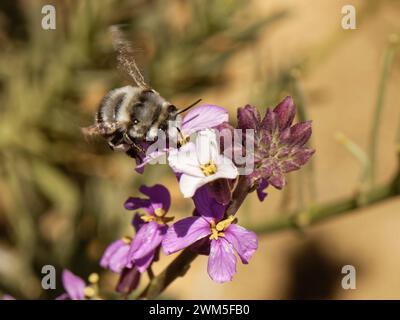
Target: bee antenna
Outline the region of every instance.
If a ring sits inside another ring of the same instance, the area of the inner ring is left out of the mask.
[[[180,111],[176,114],[178,114],[182,113],[188,110],[196,105],[203,100],[201,99],[199,99],[187,107],[181,110],[178,110]]]

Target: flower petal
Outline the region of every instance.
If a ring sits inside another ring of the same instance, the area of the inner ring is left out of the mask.
[[[135,260],[134,265],[136,266],[140,273],[141,273],[145,272],[154,260],[155,256],[155,250],[153,250],[147,255],[142,258],[138,259]]]
[[[197,210],[199,214],[209,221],[212,219],[215,221],[218,221],[222,219],[224,213],[225,207],[210,196],[207,186],[205,186],[198,189],[195,194],[193,198],[194,203]]]
[[[208,261],[208,273],[212,280],[219,283],[227,282],[232,280],[233,276],[236,272],[236,257],[233,250],[232,245],[228,241],[223,238],[219,238],[218,240],[212,240],[211,242],[210,253]]]
[[[141,274],[136,267],[132,267],[134,268],[125,268],[122,272],[117,285],[116,290],[118,292],[124,294],[130,294],[132,291],[136,289],[139,283]]]
[[[267,195],[267,193],[263,191],[268,187],[269,184],[267,179],[261,179],[260,183],[257,189],[257,195],[260,201],[264,201],[264,200]]]
[[[166,163],[167,155],[167,151],[165,150],[161,151],[156,151],[149,154],[144,157],[141,162],[136,166],[135,170],[140,171],[139,173],[143,173],[144,167],[148,164],[155,164],[159,163],[161,164]]]
[[[202,165],[209,163],[210,161],[214,161],[219,155],[219,148],[216,134],[214,130],[203,130],[198,133],[195,144],[196,144],[196,151],[198,162]]]
[[[206,178],[197,177],[186,174],[182,174],[179,181],[180,190],[185,198],[188,198],[193,197],[197,189],[209,182]]]
[[[258,200],[263,201],[268,194],[265,192],[264,191],[267,187],[268,189],[269,184],[267,179],[261,179],[257,189],[257,192]]]
[[[235,224],[231,224],[224,232],[224,236],[227,241],[230,242],[235,249],[241,259],[242,263],[247,264],[250,259],[258,248],[258,244],[257,237],[255,233]]]
[[[113,257],[117,252],[118,251],[125,246],[126,247],[129,249],[129,246],[121,240],[117,240],[113,242],[106,248],[106,249],[100,261],[100,266],[104,268],[109,268],[110,264],[110,262]],[[126,262],[126,256],[125,258],[125,264]]]
[[[231,201],[232,197],[231,188],[228,180],[226,179],[218,179],[208,184],[208,188],[209,192],[215,200],[219,203],[223,205],[226,205]]]
[[[168,211],[170,207],[171,201],[171,199],[169,191],[165,186],[158,184],[155,185],[151,187],[149,187],[142,185],[139,190],[142,193],[150,198],[150,202],[154,205],[154,204],[158,205],[159,203],[164,211]]]
[[[79,277],[74,274],[70,271],[66,269],[65,269],[62,274],[62,280],[64,288],[68,294],[71,300],[84,300],[84,289],[86,285],[84,281]]]
[[[183,119],[182,124],[182,132],[186,135],[190,135],[195,132],[208,128],[211,128],[217,126],[222,123],[229,121],[229,115],[227,111],[223,108],[215,105],[209,105],[201,105],[191,110],[187,113]]]
[[[292,97],[288,96],[282,100],[275,108],[274,110],[273,110],[277,117],[277,122],[278,120],[280,130],[284,130],[289,127],[292,123],[294,119],[295,115],[295,110],[294,103]]]
[[[246,105],[245,107],[239,108],[237,112],[238,128],[243,129],[252,129],[257,130],[261,121],[261,117],[259,112],[255,107],[250,105]]]
[[[136,234],[139,230],[145,223],[141,218],[141,215],[138,213],[136,213],[133,218],[131,223],[134,228],[136,232]]]
[[[126,201],[124,205],[124,207],[128,210],[135,210],[143,208],[144,209],[149,213],[152,213],[152,209],[150,200],[137,197],[129,197]]]
[[[203,255],[209,256],[210,252],[210,242],[211,242],[208,237],[206,237],[204,238],[199,240],[194,243],[189,247],[191,251],[192,251],[198,254]]]
[[[127,265],[128,261],[127,259],[130,248],[130,246],[126,244],[125,245],[116,250],[112,256],[110,258],[108,266],[111,271],[115,273],[120,273]]]
[[[277,189],[280,190],[286,185],[286,180],[283,174],[279,172],[274,172],[272,176],[268,178],[268,182]]]
[[[192,244],[198,240],[203,238],[211,234],[210,226],[209,222],[201,217],[189,217],[181,220],[173,224],[168,230],[162,242],[162,246],[165,253],[168,255],[183,249],[187,247]]]
[[[215,178],[211,180],[215,180],[219,178],[235,179],[238,175],[238,171],[237,168],[232,161],[232,160],[225,156],[221,155],[219,155],[215,160],[215,161],[217,168],[217,173],[212,176],[208,176],[211,177],[215,176],[213,177]]]
[[[301,122],[296,124],[292,127],[290,129],[290,143],[299,147],[304,145],[309,139],[312,133],[311,122],[312,121],[304,121],[306,122]]]
[[[274,134],[277,130],[279,128],[279,124],[277,118],[277,116],[272,110],[268,109],[264,118],[261,123],[261,127],[265,130],[271,134]]]
[[[64,293],[60,295],[55,298],[55,300],[71,300],[69,295],[67,294],[69,293]]]
[[[160,225],[156,221],[152,221],[143,225],[132,241],[128,255],[128,261],[137,260],[143,258],[152,252],[161,242],[165,234],[168,227]]]
[[[203,172],[199,169],[199,164],[196,152],[196,147],[194,143],[187,143],[178,150],[171,151],[168,158],[168,162],[172,169],[176,172],[182,173],[197,177],[202,177],[204,176]]]

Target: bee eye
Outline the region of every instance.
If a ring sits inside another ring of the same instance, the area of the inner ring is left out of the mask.
[[[169,114],[170,113],[177,111],[177,110],[176,106],[172,105],[169,105],[167,110]]]

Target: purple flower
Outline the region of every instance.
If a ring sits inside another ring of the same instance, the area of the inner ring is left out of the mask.
[[[116,289],[117,292],[124,294],[129,294],[138,287],[141,275],[140,271],[135,267],[131,267],[133,268],[124,268],[121,273]]]
[[[162,243],[163,250],[167,254],[171,254],[194,244],[195,245],[202,241],[203,247],[205,244],[210,245],[208,263],[208,273],[212,280],[220,283],[232,280],[233,276],[236,272],[236,260],[235,250],[242,262],[246,265],[255,252],[258,246],[256,234],[234,223],[235,219],[232,215],[224,219],[224,215],[225,207],[217,202],[208,195],[207,189],[204,187],[198,190],[193,198],[195,203],[196,209],[200,215],[185,218],[177,222],[170,227]]]
[[[127,259],[131,241],[132,239],[128,237],[123,238],[115,241],[110,244],[106,249],[100,261],[100,265],[104,268],[109,269],[115,273],[121,273],[124,268],[128,266],[128,259]]]
[[[141,215],[137,214],[134,220],[134,224],[138,231],[135,237],[131,241],[129,250],[127,254],[127,259],[128,263],[134,264],[139,272],[144,272],[149,266],[154,259],[158,249],[168,229],[167,223],[173,220],[173,217],[167,217],[167,213],[170,207],[170,195],[168,189],[161,185],[156,185],[149,187],[142,185],[139,190],[149,198],[144,198],[130,197],[125,203],[125,208],[129,210],[144,209],[146,213]]]
[[[180,147],[190,141],[191,135],[199,131],[209,128],[213,128],[229,120],[229,114],[225,109],[216,105],[204,104],[192,109],[183,117],[182,121],[176,121],[176,125],[178,129],[170,128],[169,133],[169,138],[161,136],[157,137],[162,141],[158,141],[158,145],[165,146],[165,147],[155,151],[147,152],[146,156],[137,160],[138,165],[137,165],[136,170],[140,173],[142,173],[144,166],[153,161],[162,157],[166,157],[167,152],[176,149],[172,147],[167,147],[167,141],[173,140],[172,146],[175,142],[175,147]]]
[[[64,288],[67,292],[56,298],[56,300],[78,300],[93,299],[97,297],[97,289],[98,275],[94,273],[89,276],[89,281],[91,284],[87,286],[84,280],[74,274],[70,270],[64,269],[62,275],[62,281]]]
[[[8,294],[7,294],[3,295],[3,296],[1,300],[16,300],[14,297]]]
[[[139,268],[142,272],[148,268],[153,259],[149,259],[146,261],[139,261],[136,263],[129,258],[129,252],[132,240],[131,237],[126,236],[121,239],[112,242],[106,249],[100,261],[100,265],[104,268],[109,269],[113,272],[121,275],[117,286],[116,291],[121,293],[128,294],[135,290],[139,284],[141,274]],[[143,224],[139,214],[134,216],[132,224],[137,233]]]
[[[206,129],[216,127],[229,120],[229,115],[227,111],[223,108],[215,105],[211,105],[205,104],[206,105],[201,105],[189,111],[182,120],[182,125],[180,129],[182,134],[183,142],[181,139],[180,144],[185,144],[193,133]]]
[[[258,187],[258,194],[261,200],[266,197],[263,191],[269,183],[277,189],[282,189],[286,183],[285,174],[291,171],[297,170],[307,162],[314,152],[314,150],[304,146],[311,136],[311,121],[301,122],[291,126],[295,116],[295,107],[291,97],[287,97],[272,110],[268,109],[264,118],[262,120],[259,112],[255,107],[248,105],[238,109],[238,128],[243,129],[254,129],[254,152],[255,170],[249,177],[253,186]],[[246,139],[252,139],[252,138],[246,135]]]

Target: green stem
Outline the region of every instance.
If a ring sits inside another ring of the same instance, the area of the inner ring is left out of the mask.
[[[189,249],[185,249],[179,254],[177,258],[170,263],[159,275],[153,278],[143,292],[140,294],[139,299],[154,299],[166,289],[176,278],[181,277],[185,275],[189,268],[191,263],[198,255]]]
[[[352,212],[357,209],[383,201],[400,195],[400,177],[398,174],[395,179],[389,183],[372,189],[366,193],[361,203],[359,200],[359,196],[357,193],[356,195],[317,206],[305,211],[298,211],[287,214],[278,214],[279,218],[270,222],[247,227],[258,234],[270,234],[287,229],[300,228],[343,214]]]
[[[389,41],[389,43],[385,53],[384,62],[378,89],[377,100],[376,100],[374,113],[372,126],[370,134],[369,153],[370,165],[371,163],[369,182],[372,187],[375,183],[376,159],[378,143],[379,127],[381,122],[381,118],[387,86],[390,71],[392,67],[395,54],[397,47],[397,38],[394,34]]]

